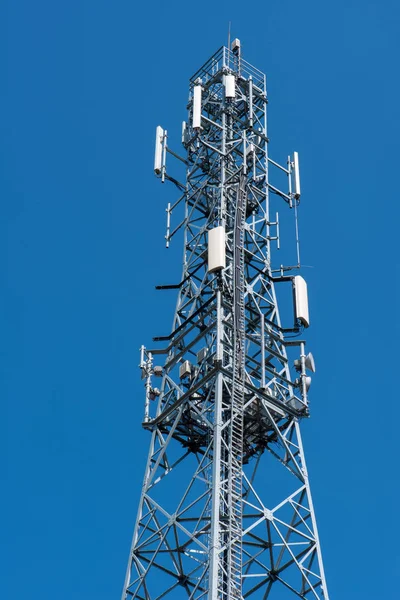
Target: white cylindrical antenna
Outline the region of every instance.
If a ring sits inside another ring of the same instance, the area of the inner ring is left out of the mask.
[[[202,88],[201,84],[196,84],[193,89],[193,111],[192,120],[193,118],[192,125],[193,129],[199,129],[201,126],[201,120],[202,98]]]
[[[235,76],[230,74],[229,75],[225,75],[224,79],[225,89],[225,98],[234,99],[235,97]]]
[[[309,315],[308,299],[307,284],[303,277],[298,275],[293,278],[294,295],[295,313],[296,320],[299,320],[305,327],[309,327],[310,320]]]
[[[183,121],[182,124],[182,135],[181,140],[183,145],[185,144],[186,140],[186,130],[187,126],[186,121]]]
[[[218,226],[208,231],[208,268],[209,272],[217,271],[225,268],[226,266],[225,235],[225,228],[222,226]]]
[[[298,152],[294,152],[293,164],[294,184],[294,195],[295,199],[299,199],[300,197],[301,192],[300,187],[300,182],[299,163]]]
[[[156,131],[155,151],[154,166],[154,170],[156,174],[161,174],[162,168],[163,141],[164,137],[164,131],[161,126],[157,126]]]

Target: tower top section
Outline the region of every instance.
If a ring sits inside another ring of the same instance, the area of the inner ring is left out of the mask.
[[[236,38],[232,44],[232,50],[224,46],[218,49],[200,69],[198,69],[190,79],[191,85],[195,85],[200,80],[203,85],[208,85],[222,74],[227,74],[231,73],[245,80],[252,79],[254,87],[261,93],[266,95],[266,78],[265,74],[241,58],[240,41]]]

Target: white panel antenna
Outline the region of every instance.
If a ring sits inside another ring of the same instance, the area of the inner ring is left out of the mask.
[[[293,163],[294,185],[294,195],[295,199],[299,199],[301,194],[300,183],[299,161],[298,152],[294,152]]]
[[[154,172],[157,174],[161,174],[162,170],[163,154],[164,130],[161,126],[157,126],[156,131],[155,151],[154,166]]]
[[[226,268],[225,236],[225,229],[223,226],[219,226],[208,231],[208,271],[212,272]]]
[[[187,125],[186,121],[183,121],[182,124],[182,131],[181,140],[182,144],[184,144],[186,143],[187,133]]]
[[[308,299],[307,286],[306,282],[302,276],[296,276],[293,278],[294,294],[295,314],[296,320],[299,320],[305,327],[309,327],[309,316]]]
[[[192,125],[193,129],[199,129],[201,126],[201,121],[202,99],[202,86],[199,84],[194,86],[193,91],[193,120]]]
[[[225,87],[225,97],[228,98],[234,99],[235,97],[235,76],[233,75],[225,75],[224,81]]]

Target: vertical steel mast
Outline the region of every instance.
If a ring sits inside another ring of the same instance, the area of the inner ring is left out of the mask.
[[[309,325],[307,289],[304,279],[292,270],[300,267],[299,257],[295,266],[275,266],[270,246],[280,246],[279,215],[271,217],[273,201],[290,209],[287,216],[296,215],[301,193],[297,152],[282,166],[268,157],[266,76],[241,58],[239,39],[233,42],[232,49],[221,47],[190,80],[188,119],[182,126],[182,142],[186,152],[183,158],[168,148],[167,132],[158,126],[156,136],[155,171],[162,181],[170,180],[179,190],[175,204],[167,208],[167,246],[178,231],[184,231],[184,259],[181,283],[157,287],[178,290],[178,300],[171,334],[155,339],[156,349],[142,348],[140,365],[146,392],[143,426],[151,433],[150,448],[122,597],[144,600],[175,599],[239,600],[243,598],[328,598],[315,517],[300,432],[300,420],[309,416],[308,390],[314,363],[311,353],[306,355],[301,331]],[[181,181],[166,171],[167,152],[178,158],[185,173]],[[278,284],[285,297],[286,323],[281,323],[275,290]],[[275,181],[274,176],[288,181],[285,193]]]

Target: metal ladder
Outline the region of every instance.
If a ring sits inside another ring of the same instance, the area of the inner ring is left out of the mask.
[[[245,324],[244,291],[245,280],[244,275],[244,232],[246,217],[246,207],[245,176],[241,175],[238,188],[234,228],[233,287],[234,291],[233,297],[234,307],[233,314],[234,318],[233,349],[233,379],[231,405],[230,450],[229,457],[228,496],[229,507],[228,554],[228,561],[227,596],[228,600],[241,600],[242,558],[242,473],[243,429],[244,384],[245,362]]]

